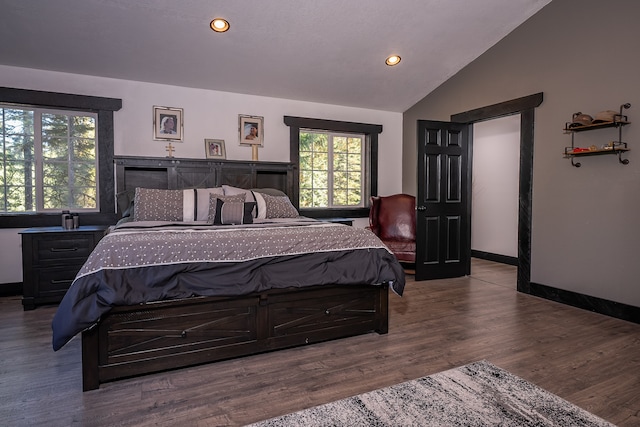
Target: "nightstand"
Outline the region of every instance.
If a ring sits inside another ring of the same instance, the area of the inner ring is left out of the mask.
[[[32,310],[38,305],[60,302],[80,269],[96,245],[103,236],[107,226],[81,226],[75,229],[65,229],[59,227],[38,227],[26,229],[20,232],[22,239],[23,278],[23,297],[22,302],[24,310]]]
[[[349,218],[339,218],[335,217],[337,218],[321,218],[322,221],[337,223],[343,224],[351,226],[353,225],[353,220]]]

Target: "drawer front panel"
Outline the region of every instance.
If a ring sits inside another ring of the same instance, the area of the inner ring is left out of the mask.
[[[77,264],[61,267],[53,267],[44,269],[36,268],[33,271],[34,277],[33,277],[36,288],[35,293],[38,297],[43,297],[58,296],[62,298],[68,289],[83,264]]]
[[[256,343],[256,298],[252,304],[247,301],[240,304],[236,302],[226,303],[209,303],[188,305],[162,312],[154,310],[152,306],[131,312],[114,314],[110,315],[107,322],[101,325],[100,333],[108,336],[108,347],[101,349],[101,365],[128,363],[144,360],[157,359],[159,364],[163,358],[183,354],[185,358],[198,357],[198,353],[209,352],[209,358],[225,358],[225,354],[236,346]],[[217,357],[212,352],[218,353]]]
[[[95,245],[94,242],[94,237],[92,233],[72,234],[63,233],[50,236],[42,236],[34,241],[33,261],[35,265],[52,263],[62,261],[66,263],[70,260],[77,259],[86,260]]]
[[[360,292],[352,294],[347,300],[339,291],[332,295],[331,292],[318,294],[310,293],[308,298],[293,302],[271,303],[270,308],[270,328],[272,337],[279,337],[301,335],[324,330],[329,331],[339,329],[344,330],[346,335],[362,330],[372,330],[376,315],[376,293],[372,290],[364,289]]]

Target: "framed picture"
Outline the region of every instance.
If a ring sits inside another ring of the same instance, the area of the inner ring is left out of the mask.
[[[225,141],[218,139],[205,139],[205,148],[206,158],[221,159],[226,159]]]
[[[263,131],[264,133],[263,124],[263,117],[253,116],[239,115],[239,137],[240,145],[256,145],[263,146]]]
[[[173,108],[158,106],[153,106],[153,130],[154,140],[158,140],[183,141],[183,109],[179,108]]]

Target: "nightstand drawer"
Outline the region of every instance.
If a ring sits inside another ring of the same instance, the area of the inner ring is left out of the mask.
[[[33,269],[33,283],[35,283],[35,294],[41,297],[50,297],[54,296],[59,297],[63,296],[73,281],[82,264],[59,267],[52,267],[44,269],[40,268]]]
[[[42,236],[34,241],[33,261],[34,265],[39,265],[43,263],[49,263],[62,260],[66,263],[70,260],[75,259],[85,259],[88,257],[95,245],[93,234],[84,233],[80,234],[75,234],[69,233],[47,236]]]

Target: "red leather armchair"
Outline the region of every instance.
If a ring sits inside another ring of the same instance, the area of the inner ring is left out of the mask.
[[[415,263],[416,243],[416,197],[406,194],[398,194],[389,196],[372,196],[369,217],[369,227],[372,232],[377,235],[394,254],[400,262]]]

